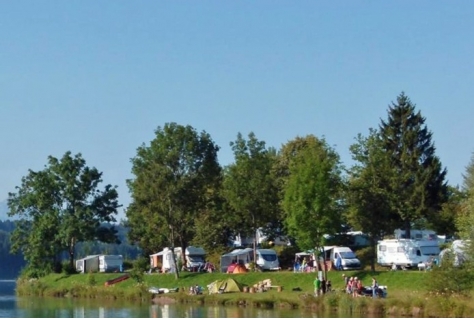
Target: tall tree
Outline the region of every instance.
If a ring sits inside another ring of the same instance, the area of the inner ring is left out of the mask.
[[[341,226],[341,204],[343,183],[341,177],[341,166],[338,154],[324,141],[311,136],[307,139],[307,144],[294,155],[289,164],[289,176],[285,186],[285,194],[283,205],[285,212],[285,223],[290,236],[295,237],[297,245],[302,249],[319,249],[323,244],[323,235],[337,232]]]
[[[425,119],[420,112],[415,112],[415,106],[405,94],[401,93],[397,98],[397,102],[389,106],[387,121],[382,121],[380,128],[383,144],[383,148],[390,160],[390,164],[393,170],[391,179],[387,186],[387,191],[392,193],[394,197],[392,201],[393,207],[401,217],[408,239],[410,235],[411,224],[422,219],[430,220],[440,211],[442,203],[446,200],[447,186],[445,181],[446,169],[443,169],[440,160],[435,154],[435,147],[431,140],[432,134],[425,124]]]
[[[278,211],[278,195],[276,185],[271,171],[274,163],[274,156],[265,148],[265,142],[258,140],[252,131],[246,141],[239,132],[235,142],[231,142],[230,144],[234,153],[235,162],[226,168],[224,178],[224,196],[231,207],[235,212],[235,225],[240,231],[241,236],[253,236],[254,254],[255,254],[256,244],[255,234],[258,228],[274,221]]]
[[[359,134],[355,144],[351,145],[350,150],[355,163],[349,172],[349,178],[346,196],[348,205],[348,220],[350,224],[368,235],[370,239],[372,251],[371,270],[375,271],[375,260],[377,239],[382,238],[385,233],[392,231],[393,233],[394,226],[399,219],[398,215],[392,211],[390,204],[390,195],[385,187],[390,179],[391,170],[388,158],[384,156],[381,139],[377,131],[373,129],[370,129],[369,137],[364,137]]]
[[[45,268],[52,269],[55,263],[60,262],[60,254],[65,251],[69,254],[70,268],[74,266],[75,247],[77,243],[90,240],[98,240],[106,242],[117,242],[115,227],[106,227],[101,224],[107,222],[115,222],[118,206],[118,194],[115,187],[107,184],[103,190],[99,190],[99,185],[102,181],[102,173],[95,168],[89,168],[80,153],[72,157],[69,151],[59,160],[53,156],[48,156],[48,164],[42,172],[30,170],[27,176],[23,177],[21,186],[17,188],[18,193],[9,193],[8,204],[10,211],[8,216],[18,216],[19,220],[15,229],[12,234],[12,252],[22,251],[30,267],[37,268]]]
[[[219,148],[212,140],[209,134],[204,131],[200,133],[190,126],[184,126],[173,123],[166,123],[163,128],[158,127],[155,133],[155,137],[148,146],[144,145],[138,148],[136,157],[132,158],[132,172],[135,177],[127,181],[132,197],[132,202],[126,212],[129,222],[131,240],[140,242],[140,246],[148,253],[160,248],[160,236],[165,236],[168,243],[171,247],[180,246],[184,252],[194,235],[195,220],[199,215],[200,210],[206,206],[206,192],[214,187],[220,176],[221,170],[217,160],[217,153]],[[176,277],[179,277],[177,266]]]

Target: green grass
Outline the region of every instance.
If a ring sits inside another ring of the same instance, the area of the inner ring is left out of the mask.
[[[181,302],[190,302],[220,304],[237,304],[264,307],[307,307],[324,311],[334,311],[370,315],[408,316],[469,317],[474,311],[473,299],[456,296],[429,295],[425,285],[429,277],[429,272],[411,271],[381,271],[373,273],[366,271],[355,271],[343,272],[348,276],[356,276],[362,280],[364,285],[370,285],[372,276],[376,277],[380,285],[388,285],[388,298],[383,300],[373,300],[369,298],[351,298],[342,292],[344,283],[341,272],[329,271],[328,276],[337,292],[320,298],[313,297],[313,283],[316,273],[295,273],[287,271],[273,272],[234,274],[212,273],[180,273],[180,277],[177,281],[173,274],[143,274],[143,283],[138,283],[132,278],[108,287],[103,286],[106,281],[117,277],[122,274],[78,274],[74,275],[52,274],[38,280],[19,281],[17,289],[18,295],[56,296],[134,300],[150,302],[151,296],[148,292],[148,287],[171,288],[184,288],[184,292],[175,293],[167,295]],[[266,279],[271,279],[274,286],[283,286],[283,291],[279,292],[274,289],[264,293],[236,293],[209,295],[205,290],[204,295],[190,296],[186,293],[191,285],[206,286],[216,280],[230,277],[248,287]],[[292,290],[300,287],[300,291]]]

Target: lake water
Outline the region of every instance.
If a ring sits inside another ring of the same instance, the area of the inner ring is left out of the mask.
[[[111,301],[82,299],[56,298],[15,297],[15,280],[0,280],[0,318],[131,318],[246,318],[291,318],[314,317],[323,317],[315,313],[303,310],[273,309],[264,309],[252,307],[210,306],[202,306],[183,304],[160,305],[149,303],[126,302],[117,300]]]

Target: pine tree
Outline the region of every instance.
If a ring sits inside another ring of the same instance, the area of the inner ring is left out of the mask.
[[[415,106],[403,92],[397,98],[397,102],[389,106],[387,121],[382,121],[380,128],[384,150],[389,159],[393,171],[387,188],[392,197],[393,208],[400,216],[409,239],[411,224],[425,220],[429,221],[436,218],[436,214],[440,211],[441,206],[446,199],[447,185],[445,181],[446,169],[442,167],[440,160],[435,154],[435,147],[432,141],[432,134],[425,124],[425,119],[419,111],[415,112]]]

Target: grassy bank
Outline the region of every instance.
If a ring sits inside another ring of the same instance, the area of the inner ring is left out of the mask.
[[[312,296],[315,273],[296,273],[283,271],[277,272],[235,274],[231,275],[218,273],[180,273],[181,278],[177,281],[172,274],[144,274],[142,283],[129,279],[108,287],[103,286],[106,281],[118,277],[120,274],[81,274],[73,275],[53,274],[38,280],[18,280],[17,293],[21,295],[91,298],[122,299],[150,302],[151,297],[147,287],[180,288],[180,292],[160,296],[172,297],[179,302],[190,302],[220,304],[235,304],[264,307],[289,307],[294,308],[309,307],[319,311],[339,311],[343,313],[349,313],[374,315],[427,317],[470,317],[474,310],[474,303],[468,298],[457,296],[429,295],[425,287],[429,276],[429,272],[407,271],[392,272],[388,271],[373,273],[363,271],[345,272],[346,275],[360,277],[365,285],[370,285],[371,277],[375,276],[380,284],[388,286],[388,298],[383,300],[373,300],[369,298],[352,298],[341,292],[344,284],[341,272],[329,272],[328,276],[337,292],[316,299]],[[251,286],[266,279],[271,279],[273,285],[283,287],[281,293],[274,289],[264,293],[234,293],[211,295],[190,296],[186,292],[191,285],[198,285],[204,287],[216,280],[228,278],[230,276],[245,286]]]

